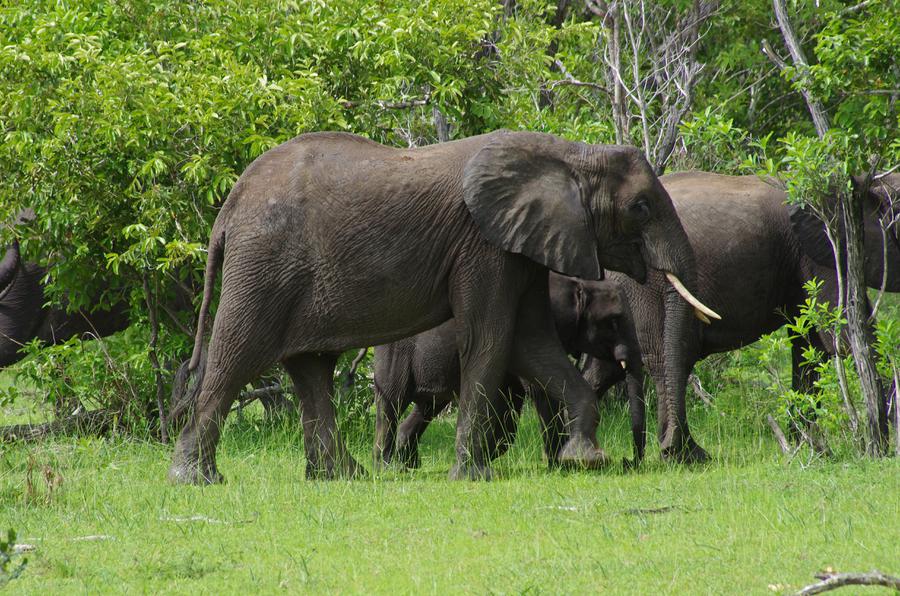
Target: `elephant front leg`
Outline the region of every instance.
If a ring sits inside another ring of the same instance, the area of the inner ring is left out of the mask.
[[[307,461],[306,476],[312,479],[322,478],[329,479],[340,477],[351,478],[365,475],[365,470],[350,454],[344,445],[337,427],[335,408],[330,395],[333,383],[333,372],[337,359],[336,355],[322,354],[324,355],[303,354],[288,358],[282,362],[292,379],[301,403],[301,415],[304,433],[304,443]]]
[[[634,358],[629,362],[626,375],[626,387],[628,398],[634,453],[633,461],[625,463],[625,468],[636,467],[643,461],[646,445],[646,402],[643,387],[643,370],[639,358]]]
[[[539,285],[527,294],[519,310],[514,346],[513,372],[531,384],[533,388],[544,391],[548,397],[565,406],[567,413],[567,424],[568,438],[559,452],[558,461],[564,466],[590,469],[602,468],[609,463],[609,457],[597,446],[596,436],[599,420],[598,400],[588,384],[568,358],[559,340],[551,314],[546,285]]]

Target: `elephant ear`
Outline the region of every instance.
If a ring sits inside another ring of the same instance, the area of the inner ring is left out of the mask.
[[[788,206],[792,228],[795,236],[799,241],[804,252],[818,265],[828,267],[834,267],[834,256],[831,244],[827,236],[824,223],[809,210],[792,204]]]
[[[602,272],[597,253],[597,242],[589,224],[589,217],[577,175],[564,159],[572,144],[549,135],[521,132],[502,132],[480,150],[465,166],[463,182],[464,200],[481,232],[490,243],[506,251],[521,254],[557,272],[588,279],[602,279]]]

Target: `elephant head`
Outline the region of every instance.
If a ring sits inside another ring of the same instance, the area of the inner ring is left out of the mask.
[[[885,281],[885,291],[900,292],[900,224],[896,223],[900,215],[900,173],[875,178],[863,198],[865,269],[865,282],[868,287],[880,288]],[[812,212],[792,204],[789,208],[794,232],[806,254],[818,265],[833,268],[834,260],[832,248],[826,234],[824,224]],[[859,189],[864,185],[864,177],[858,176],[853,179],[854,188]],[[883,274],[887,264],[887,276]]]
[[[500,133],[468,161],[464,174],[464,200],[483,235],[492,243],[507,251],[522,254],[554,271],[586,279],[602,279],[604,268],[623,272],[642,283],[646,280],[648,268],[665,272],[678,293],[699,312],[698,317],[719,317],[691,295],[686,286],[696,286],[696,269],[693,253],[670,198],[641,152],[635,147],[596,145],[566,141],[548,134],[507,131]]]
[[[63,342],[76,335],[86,333],[104,336],[126,328],[128,321],[125,303],[114,304],[110,309],[102,309],[88,315],[80,312],[70,313],[63,308],[44,307],[46,300],[42,281],[47,271],[35,263],[22,261],[19,240],[15,240],[8,246],[0,265],[0,368],[8,366],[22,359],[21,349],[25,343],[37,339],[49,344]],[[34,211],[25,208],[18,216],[15,225],[26,223],[34,219]]]

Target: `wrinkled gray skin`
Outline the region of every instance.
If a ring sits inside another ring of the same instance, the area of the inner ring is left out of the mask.
[[[837,285],[833,257],[821,223],[806,212],[785,206],[786,195],[782,189],[755,176],[735,177],[699,172],[666,175],[660,179],[671,197],[695,253],[698,265],[698,298],[723,317],[706,326],[693,319],[675,319],[674,325],[667,309],[668,283],[656,272],[651,272],[643,286],[620,274],[612,273],[609,278],[622,286],[635,314],[639,339],[645,362],[657,387],[660,444],[664,456],[681,455],[689,461],[704,461],[708,455],[691,439],[685,411],[685,392],[688,375],[696,362],[711,354],[737,349],[777,329],[799,313],[798,306],[807,298],[802,285],[814,276],[825,282],[820,298],[837,305]],[[874,189],[866,206],[866,283],[871,287],[881,287],[883,246],[876,218],[889,204],[887,190],[880,185]],[[802,353],[808,342],[827,353],[834,351],[831,338],[814,336],[793,343],[793,387],[802,391],[812,383],[811,372],[800,367]],[[900,248],[895,234],[888,237],[888,291],[900,291]],[[666,346],[670,337],[678,338],[681,349],[668,352]],[[883,182],[900,188],[900,178],[892,175]]]
[[[389,465],[395,455],[406,467],[419,467],[418,442],[431,420],[451,403],[459,390],[459,358],[456,343],[457,326],[452,319],[435,328],[412,337],[375,348],[375,379],[376,429],[374,452],[375,466]],[[607,281],[587,281],[552,273],[548,279],[552,312],[558,336],[567,354],[589,354],[606,366],[603,390],[620,380],[627,380],[636,465],[643,457],[645,442],[645,406],[642,383],[643,373],[639,348],[630,309],[620,288]],[[508,374],[504,383],[506,389],[493,406],[496,412],[487,436],[487,449],[492,459],[503,454],[514,438],[525,391],[516,375]],[[564,439],[563,414],[536,386],[531,389],[542,425],[545,453],[551,466],[555,464]],[[398,429],[398,419],[411,403],[415,407]]]
[[[454,316],[459,327],[461,390],[456,443],[457,463],[451,471],[451,478],[487,478],[490,474],[484,440],[490,421],[490,408],[507,371],[546,385],[553,399],[566,403],[569,439],[559,454],[563,463],[594,468],[608,462],[596,443],[597,401],[556,338],[548,305],[547,268],[589,279],[601,277],[601,266],[644,280],[648,269],[672,271],[691,289],[696,283],[692,252],[668,196],[637,148],[578,144],[540,133],[500,131],[419,149],[397,150],[345,133],[304,134],[265,153],[243,172],[220,212],[211,233],[203,299],[191,371],[199,371],[204,331],[217,271],[223,268],[221,297],[212,330],[204,376],[194,375],[187,388],[199,393],[195,409],[177,441],[169,476],[173,482],[202,483],[221,481],[214,459],[222,423],[241,387],[279,360],[290,374],[300,399],[308,476],[328,478],[362,471],[339,437],[330,393],[336,357],[347,349],[387,343],[427,330]]]
[[[49,345],[63,342],[75,336],[85,335],[106,336],[126,328],[128,324],[126,308],[119,304],[108,310],[99,310],[89,313],[80,311],[70,313],[62,308],[44,306],[46,301],[42,281],[46,271],[35,263],[22,261],[18,241],[14,241],[8,248],[0,264],[0,367],[6,367],[22,359],[23,355],[20,351],[24,344],[37,339]]]

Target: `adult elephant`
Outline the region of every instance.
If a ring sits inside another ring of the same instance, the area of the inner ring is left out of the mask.
[[[651,271],[645,285],[637,284],[625,276],[613,273],[609,277],[622,285],[635,313],[639,339],[644,359],[657,388],[660,444],[664,457],[680,455],[689,462],[707,460],[707,454],[691,437],[686,416],[685,393],[687,378],[695,362],[713,353],[729,351],[751,343],[784,325],[788,319],[799,314],[799,305],[807,298],[802,284],[815,277],[823,281],[822,299],[837,304],[836,268],[822,224],[809,213],[786,205],[786,193],[778,183],[753,176],[729,176],[700,172],[688,172],[663,176],[660,180],[671,197],[698,262],[697,297],[721,314],[722,319],[704,327],[684,318],[672,325],[665,305],[667,285],[663,276]],[[870,192],[865,210],[866,283],[872,287],[882,287],[883,254],[887,254],[886,290],[900,292],[900,249],[895,232],[884,246],[877,219],[891,207],[888,190],[900,188],[900,176],[885,177]],[[810,386],[809,372],[801,367],[802,351],[810,344],[829,353],[833,342],[828,338],[813,336],[793,342],[793,386],[800,391]],[[681,349],[669,352],[673,336]]]
[[[21,348],[27,343],[36,339],[46,344],[62,343],[72,337],[87,334],[105,336],[126,328],[128,324],[127,312],[124,304],[117,304],[108,309],[101,309],[91,312],[79,311],[71,312],[64,308],[46,306],[43,281],[47,271],[35,263],[23,261],[18,240],[14,240],[7,248],[4,256],[0,263],[0,367],[6,367],[22,359]],[[23,224],[33,220],[34,212],[27,208],[18,215],[15,225]]]
[[[453,478],[482,478],[490,474],[483,438],[489,423],[489,406],[507,370],[546,384],[552,397],[567,405],[570,437],[559,455],[564,463],[596,468],[608,460],[596,443],[597,401],[557,340],[548,304],[547,268],[589,279],[601,277],[601,266],[644,280],[648,269],[665,271],[692,287],[695,282],[695,260],[669,198],[638,149],[573,143],[541,133],[499,131],[420,149],[398,150],[346,133],[304,134],[263,154],[239,177],[212,229],[194,353],[189,363],[197,404],[176,445],[169,476],[176,483],[207,483],[221,480],[214,458],[221,426],[241,386],[279,360],[291,376],[301,402],[308,477],[355,475],[361,468],[347,452],[337,430],[330,392],[336,356],[347,349],[388,343],[433,327],[454,316],[459,326],[461,392]],[[219,265],[223,268],[221,296],[207,352],[202,340]]]
[[[452,402],[460,387],[459,357],[456,340],[458,330],[455,320],[450,320],[433,329],[375,348],[374,381],[375,387],[376,427],[374,458],[376,466],[389,465],[395,457],[406,467],[419,467],[418,443],[431,421]],[[590,354],[603,369],[601,392],[623,379],[627,384],[634,450],[634,464],[639,464],[644,455],[646,422],[641,356],[631,311],[622,290],[612,282],[583,280],[552,273],[549,278],[551,310],[557,334],[566,352],[573,355]],[[504,391],[496,404],[492,404],[496,414],[488,433],[487,446],[491,459],[503,454],[515,437],[518,417],[524,402],[525,391],[519,379],[510,373],[503,384]],[[556,465],[563,434],[559,428],[565,414],[544,398],[539,386],[531,389],[541,423],[545,454],[551,467]],[[398,418],[411,404],[412,411],[398,428]]]

